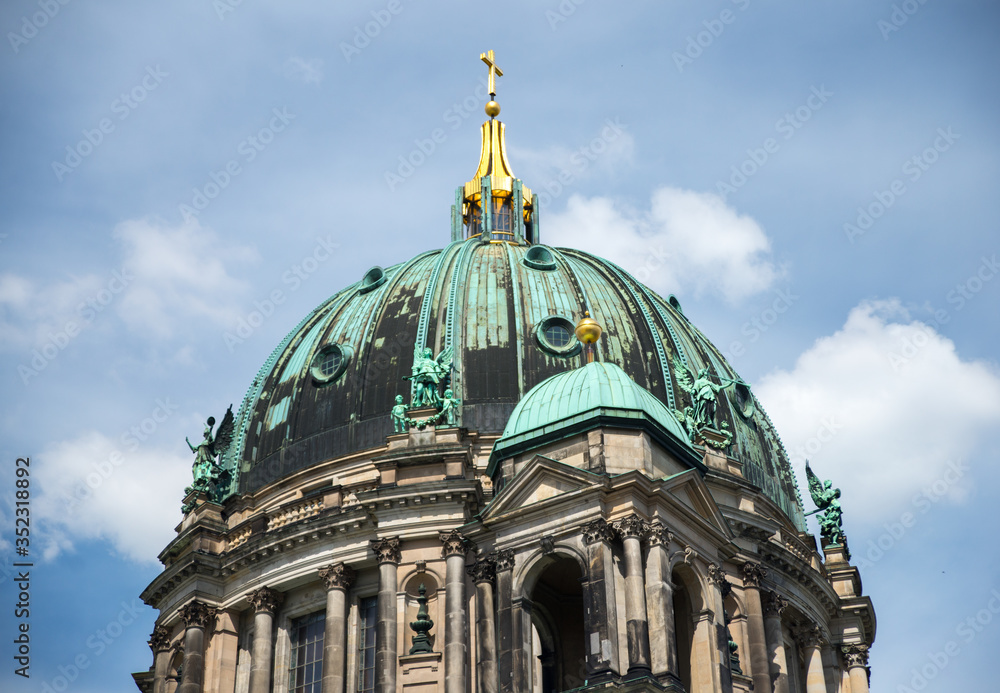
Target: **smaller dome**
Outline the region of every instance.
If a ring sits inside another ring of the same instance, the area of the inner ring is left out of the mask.
[[[509,418],[502,436],[494,446],[493,459],[505,453],[530,447],[529,441],[541,443],[550,440],[560,432],[578,430],[599,419],[613,425],[616,421],[637,427],[649,422],[668,433],[674,442],[693,452],[685,431],[673,413],[655,396],[634,382],[623,369],[613,363],[593,362],[582,367],[552,376],[531,389],[516,406]]]

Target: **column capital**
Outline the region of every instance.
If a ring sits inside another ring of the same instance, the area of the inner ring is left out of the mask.
[[[673,538],[673,533],[659,521],[653,521],[648,524],[647,539],[649,546],[667,546]]]
[[[868,665],[868,645],[863,644],[842,645],[841,650],[848,668],[864,667],[865,669]]]
[[[160,625],[155,625],[151,634],[148,643],[154,654],[169,650],[171,641],[170,630],[164,626]]]
[[[214,621],[217,609],[197,600],[193,600],[180,609],[179,613],[181,618],[184,622],[186,628],[200,628],[207,629]]]
[[[814,624],[804,624],[793,630],[793,635],[795,636],[797,643],[802,649],[817,648],[821,647],[825,641],[821,627]]]
[[[742,574],[744,586],[759,588],[763,579],[767,576],[767,570],[759,564],[751,562],[747,562],[742,567]]]
[[[264,612],[274,614],[280,606],[283,601],[283,594],[271,588],[264,586],[246,594],[246,598],[256,613]]]
[[[389,563],[398,564],[401,560],[401,552],[400,548],[401,542],[399,537],[388,537],[386,538],[370,540],[370,545],[375,554],[377,560],[379,564]]]
[[[648,523],[635,514],[631,514],[612,523],[614,530],[623,538],[634,538],[643,539],[647,535],[649,527]]]
[[[492,583],[495,577],[497,567],[496,562],[492,555],[488,555],[466,568],[467,572],[475,584],[486,582]]]
[[[585,544],[589,545],[600,542],[609,543],[614,539],[614,529],[602,518],[598,518],[584,525],[581,530]]]
[[[769,591],[764,594],[763,604],[764,612],[766,616],[780,617],[782,613],[789,605],[789,601],[774,591]]]
[[[336,563],[324,567],[318,570],[318,575],[323,581],[328,590],[339,589],[345,591],[352,585],[355,579],[355,571],[344,563]]]
[[[469,548],[469,541],[456,529],[439,533],[439,538],[442,543],[442,555],[445,559],[450,556],[459,555],[464,558]]]
[[[510,548],[506,550],[493,551],[490,555],[495,563],[495,569],[496,573],[512,570],[515,562],[514,553]]]
[[[727,579],[725,570],[719,564],[711,563],[708,567],[708,574],[709,580],[719,588],[723,600],[732,590],[732,585]]]

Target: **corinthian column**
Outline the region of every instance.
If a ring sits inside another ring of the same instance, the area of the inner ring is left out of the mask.
[[[468,573],[472,577],[476,590],[477,657],[476,659],[477,685],[479,693],[497,693],[496,630],[494,611],[494,596],[493,583],[496,573],[496,563],[491,555],[468,567]]]
[[[760,588],[761,582],[767,573],[765,568],[755,563],[749,562],[743,565],[743,580],[747,614],[747,627],[750,673],[753,680],[755,693],[769,693],[773,691],[770,674],[769,662]]]
[[[325,620],[323,663],[322,693],[345,693],[345,644],[346,622],[346,592],[355,579],[355,573],[350,567],[342,563],[337,563],[322,568],[317,572],[327,588],[327,606]]]
[[[771,676],[774,683],[774,693],[789,693],[788,670],[781,618],[781,614],[788,605],[788,601],[774,592],[768,592],[764,600],[765,624],[765,629],[771,666]]]
[[[625,669],[620,666],[618,652],[617,609],[615,594],[615,578],[611,546],[615,533],[611,526],[601,517],[588,523],[580,529],[587,552],[588,570],[584,587],[585,608],[584,612],[588,676],[591,681],[607,680],[614,673],[622,673]]]
[[[282,593],[267,587],[261,587],[245,596],[255,611],[254,622],[254,635],[252,645],[251,667],[249,681],[249,693],[269,693],[271,686],[271,679],[273,656],[273,618],[283,599]]]
[[[376,647],[375,661],[376,669],[376,693],[396,693],[397,653],[397,619],[398,565],[401,559],[400,540],[397,536],[371,541],[371,545],[379,565],[379,588],[377,600]]]
[[[868,666],[868,646],[864,644],[843,645],[842,651],[849,674],[849,678],[851,686],[851,693],[869,693]]]
[[[646,568],[646,596],[648,611],[650,661],[652,673],[659,678],[668,675],[677,676],[675,621],[673,607],[673,588],[670,574],[668,548],[672,535],[661,523],[655,522],[649,526]]]
[[[647,530],[647,523],[634,514],[614,522],[614,528],[622,538],[624,548],[625,568],[625,597],[627,646],[629,657],[628,673],[650,673],[649,636],[645,596],[645,587],[642,566],[641,541]]]
[[[727,693],[733,690],[731,653],[729,647],[729,643],[732,639],[729,629],[725,607],[725,598],[732,592],[732,587],[723,568],[717,564],[709,564],[709,580],[717,589],[717,602],[715,610],[715,637],[719,663],[718,662],[719,679],[722,685],[722,690]]]
[[[515,612],[513,602],[512,575],[515,559],[513,550],[501,550],[493,552],[492,557],[495,562],[496,582],[498,677],[498,685],[501,693],[520,693],[521,677],[515,677],[514,656],[515,642],[514,635],[520,624],[519,620],[515,623]]]
[[[154,670],[153,693],[166,693],[166,678],[168,674],[170,661],[170,631],[162,625],[155,626],[148,643],[154,655]]]
[[[446,561],[446,579],[445,656],[445,693],[466,693],[466,670],[467,636],[465,602],[465,558],[467,547],[466,539],[456,530],[440,533],[439,537],[442,543],[442,553]]]
[[[800,628],[796,634],[798,644],[805,656],[806,670],[806,693],[827,693],[822,654],[822,647],[823,643],[822,632],[818,626],[813,625]]]
[[[184,652],[182,680],[177,693],[202,693],[204,680],[204,667],[205,633],[213,623],[217,609],[195,599],[180,610],[180,615],[185,624]]]

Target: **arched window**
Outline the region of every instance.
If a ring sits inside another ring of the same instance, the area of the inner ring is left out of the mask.
[[[543,568],[530,592],[532,632],[532,693],[556,693],[580,688],[587,678],[584,636],[584,617],[581,568],[575,559],[557,555]]]

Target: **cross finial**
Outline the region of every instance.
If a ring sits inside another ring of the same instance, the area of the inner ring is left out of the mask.
[[[491,98],[494,98],[496,93],[495,88],[495,76],[503,76],[503,71],[495,64],[494,50],[490,50],[486,53],[481,53],[481,60],[489,67],[488,82],[488,88]]]

